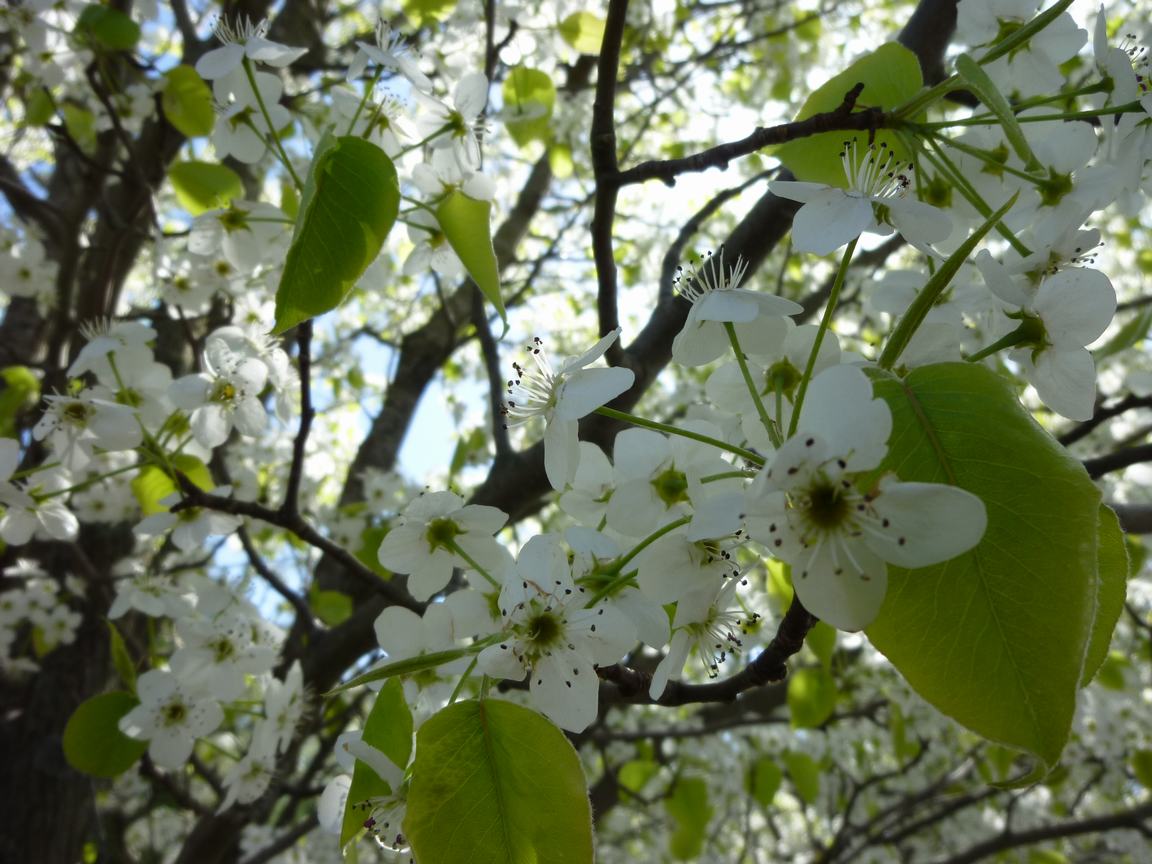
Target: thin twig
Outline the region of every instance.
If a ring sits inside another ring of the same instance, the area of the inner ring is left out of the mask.
[[[293,444],[293,456],[281,512],[286,517],[299,516],[298,501],[307,441],[315,413],[312,403],[310,386],[311,368],[310,348],[313,329],[312,321],[308,319],[297,327],[297,336],[301,407],[299,428]]]
[[[271,568],[257,550],[245,525],[241,525],[236,532],[252,567],[272,588],[296,610],[300,624],[309,630],[315,629],[314,615],[304,598],[288,586]]]

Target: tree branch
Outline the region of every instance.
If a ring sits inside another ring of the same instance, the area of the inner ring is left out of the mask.
[[[597,70],[597,81],[591,121],[590,152],[596,187],[590,234],[598,282],[598,311],[600,336],[604,335],[618,328],[617,285],[612,236],[619,185],[615,179],[617,172],[617,145],[614,114],[619,62],[629,0],[610,0]],[[611,366],[621,363],[622,350],[617,340],[606,352],[606,360]]]

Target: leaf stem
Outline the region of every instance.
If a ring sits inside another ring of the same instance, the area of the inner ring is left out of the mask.
[[[655,421],[650,420],[603,406],[596,409],[596,413],[637,426],[698,441],[739,456],[759,467],[764,464],[764,457],[751,450],[740,447],[706,435]]]

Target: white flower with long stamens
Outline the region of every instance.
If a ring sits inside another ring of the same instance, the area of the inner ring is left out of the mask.
[[[772,462],[760,472],[748,493],[746,522],[750,536],[778,558],[793,565],[793,582],[798,598],[810,612],[835,627],[850,631],[864,629],[877,615],[886,592],[888,563],[907,568],[919,568],[944,561],[970,550],[983,536],[987,519],[983,501],[965,490],[945,484],[902,482],[890,476],[867,488],[858,487],[856,478],[877,468],[885,457],[892,424],[890,411],[882,399],[873,398],[872,386],[860,368],[837,366],[812,379],[796,434],[782,445]]]
[[[543,349],[543,341],[536,337],[527,348],[533,366],[527,368],[513,363],[517,378],[509,382],[508,397],[502,409],[509,427],[541,416],[547,424],[544,438],[546,475],[554,489],[562,490],[573,480],[580,461],[578,420],[628,390],[636,380],[633,371],[624,367],[585,368],[603,355],[622,332],[618,328],[602,338],[587,352],[564,362],[557,371],[553,369]]]
[[[710,255],[697,266],[690,264],[676,279],[676,292],[692,304],[685,324],[673,341],[672,356],[679,364],[691,366],[703,365],[721,356],[731,346],[724,323],[734,323],[743,350],[751,352],[749,345],[756,343],[764,332],[784,328],[783,317],[803,311],[801,305],[775,295],[739,288],[748,266],[741,256],[730,270],[725,267],[724,252],[722,247],[716,258]]]
[[[530,673],[529,690],[535,707],[564,729],[579,733],[597,717],[599,683],[594,666],[616,662],[632,646],[636,633],[622,613],[607,605],[584,608],[587,600],[585,589],[575,586],[568,557],[555,535],[545,534],[532,537],[521,551],[517,561],[517,573],[510,576],[501,591],[499,602],[505,627],[505,640],[487,648],[479,655],[478,668],[490,675],[517,680]]]
[[[720,665],[743,648],[743,637],[759,616],[755,613],[748,615],[734,602],[736,590],[742,579],[734,575],[724,582],[718,593],[711,586],[691,593],[678,601],[673,622],[673,633],[668,652],[661,661],[653,675],[649,691],[652,699],[660,699],[670,679],[678,679],[689,656],[695,655],[700,659],[709,678],[718,677]]]
[[[358,51],[349,67],[347,75],[348,80],[358,79],[365,71],[369,60],[385,68],[397,71],[420,91],[429,92],[432,88],[432,81],[419,69],[419,55],[411,49],[406,40],[401,34],[392,31],[391,27],[385,20],[379,19],[375,29],[376,45],[357,40]]]
[[[213,23],[213,33],[223,46],[207,52],[196,62],[195,71],[204,78],[212,80],[224,77],[241,66],[245,58],[279,68],[287,66],[306,53],[308,48],[293,48],[265,39],[270,24],[266,19],[253,24],[250,18],[237,18],[232,21],[220,16]]]
[[[895,153],[883,142],[878,146],[870,145],[861,152],[855,139],[845,142],[841,157],[848,188],[810,182],[773,180],[768,185],[774,195],[804,203],[793,220],[792,232],[793,244],[798,251],[824,255],[836,250],[865,232],[888,234],[895,228],[916,248],[934,255],[931,244],[947,239],[952,230],[951,218],[943,211],[907,195],[912,185],[912,164],[898,164]]]
[[[458,82],[453,94],[453,107],[449,107],[435,98],[418,90],[414,94],[424,111],[417,120],[418,131],[422,139],[432,138],[427,144],[434,149],[450,147],[462,171],[477,171],[481,166],[480,137],[485,133],[485,125],[481,115],[487,103],[489,82],[484,73],[474,72],[464,75]]]

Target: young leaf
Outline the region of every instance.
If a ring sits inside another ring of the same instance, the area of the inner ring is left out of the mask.
[[[956,60],[956,68],[961,78],[980,100],[999,120],[1005,136],[1015,152],[1024,163],[1029,171],[1041,171],[1042,167],[1025,137],[1011,105],[982,67],[969,54],[961,53]]]
[[[92,697],[79,705],[66,724],[62,740],[62,746],[66,760],[76,770],[94,777],[112,778],[129,769],[148,749],[148,742],[135,740],[123,734],[118,727],[119,720],[138,704],[135,697],[126,692],[116,691]]]
[[[106,621],[109,631],[110,651],[114,667],[122,681],[131,694],[135,694],[136,682],[137,677],[135,664],[116,625],[110,620]]]
[[[605,29],[605,20],[590,12],[580,11],[569,15],[559,24],[558,31],[562,39],[582,54],[598,55],[603,41]]]
[[[168,507],[159,502],[177,490],[175,482],[158,466],[150,465],[143,468],[130,483],[131,489],[145,516],[167,511]],[[203,490],[210,490],[215,486],[208,468],[199,458],[185,454],[179,454],[169,459],[173,466],[188,477],[190,481]]]
[[[458,190],[454,190],[436,207],[436,216],[446,239],[461,260],[469,275],[498,312],[506,330],[507,318],[500,290],[500,280],[497,262],[491,239],[490,224],[491,203],[471,198]]]
[[[297,226],[277,292],[274,332],[279,333],[332,309],[342,303],[367,267],[375,260],[397,217],[400,193],[395,167],[384,151],[370,142],[346,135],[318,149],[311,168]]]
[[[539,70],[518,66],[509,73],[503,85],[504,110],[506,115],[505,126],[515,142],[522,147],[535,140],[547,143],[550,138],[550,123],[556,98],[556,89],[550,77],[545,73]]]
[[[185,136],[190,138],[209,135],[213,130],[216,117],[211,89],[190,65],[178,65],[164,74],[165,81],[161,96],[161,107],[169,123]]]
[[[128,51],[134,48],[141,35],[141,27],[121,11],[102,4],[90,4],[83,9],[77,21],[77,31],[85,35],[94,48],[110,51]]]
[[[831,674],[823,668],[800,668],[791,673],[788,679],[787,700],[794,728],[815,728],[824,723],[833,713],[837,697],[837,690],[835,682]]]
[[[454,703],[425,722],[419,732],[405,827],[415,858],[422,864],[521,864],[591,864],[593,857],[591,810],[579,758],[562,732],[540,714],[509,702],[489,699]]]
[[[476,651],[475,645],[467,648],[460,648],[423,654],[379,666],[335,688],[328,693],[329,696],[373,682],[413,673],[436,667],[460,658]]]
[[[669,847],[673,860],[689,861],[698,858],[702,851],[707,835],[708,824],[715,810],[710,804],[707,782],[701,777],[681,777],[676,782],[670,796],[665,799],[665,809],[676,825],[669,838]]]
[[[772,806],[776,794],[783,782],[783,771],[771,758],[764,756],[757,760],[750,769],[748,781],[748,791],[761,806],[767,808]]]
[[[887,401],[894,419],[889,454],[882,468],[907,481],[950,483],[978,495],[987,507],[988,525],[982,542],[970,552],[944,563],[912,571],[890,568],[888,592],[877,621],[867,630],[868,636],[922,696],[946,714],[985,737],[1035,756],[1039,769],[1055,766],[1068,736],[1095,611],[1097,587],[1097,517],[1100,494],[1078,461],[1041,429],[1019,403],[1008,381],[978,364],[950,363],[917,368],[902,380],[890,377],[875,381],[875,392]]]
[[[175,163],[169,170],[168,178],[172,185],[179,203],[191,214],[195,216],[211,209],[227,206],[230,201],[243,196],[243,184],[238,174],[224,165],[195,161]]]
[[[413,719],[404,694],[402,684],[397,678],[385,684],[377,696],[363,728],[362,741],[384,753],[402,772],[408,763],[412,745]],[[357,760],[350,785],[341,830],[340,845],[343,849],[360,831],[368,816],[362,805],[368,798],[386,795],[393,791],[369,766]]]
[[[820,768],[816,761],[809,755],[799,752],[790,751],[784,754],[783,759],[787,772],[800,799],[808,804],[813,804],[819,795],[820,783]]]
[[[802,120],[816,114],[833,111],[842,105],[845,94],[862,82],[864,87],[856,104],[859,109],[873,107],[889,110],[905,102],[919,91],[923,82],[919,62],[915,54],[898,43],[889,42],[861,58],[812,93],[805,102],[795,119]],[[798,180],[846,186],[846,178],[839,154],[847,133],[838,131],[824,133],[789,142],[776,149],[775,154],[792,172]],[[875,144],[887,143],[900,160],[909,161],[910,155],[899,137],[881,129],[875,136]]]

